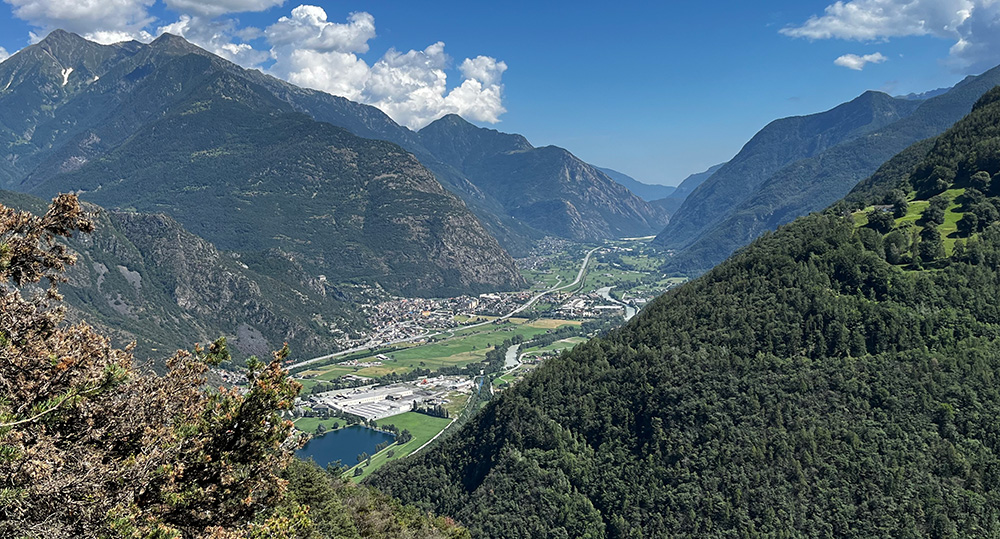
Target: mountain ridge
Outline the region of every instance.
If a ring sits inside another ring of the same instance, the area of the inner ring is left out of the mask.
[[[793,162],[817,154],[830,147],[873,130],[915,110],[921,102],[893,98],[884,93],[869,91],[849,101],[826,111],[810,115],[789,117],[772,121],[751,138],[739,153],[693,191],[676,212],[674,221],[659,234],[656,243],[668,249],[682,249],[688,247],[703,233],[726,218],[728,212],[751,196],[774,173]]]
[[[17,146],[19,154],[7,159],[8,186],[48,197],[58,191],[85,191],[83,196],[107,207],[133,208],[155,213],[167,212],[195,233],[230,251],[281,248],[298,254],[308,270],[335,279],[377,281],[393,292],[434,295],[514,289],[524,284],[512,261],[463,203],[448,191],[406,151],[392,143],[359,138],[343,129],[314,120],[248,77],[246,71],[175,36],[164,35],[149,45],[129,46],[127,55],[118,46],[87,45],[107,57],[103,74],[54,101],[50,113],[33,121],[31,141]],[[0,65],[0,75],[14,72],[38,50],[65,39],[86,41],[62,32],[27,48]],[[0,108],[12,108],[30,88],[21,83],[0,98]],[[346,212],[342,220],[326,221],[331,228],[317,234],[306,222],[328,219],[334,209]],[[251,181],[266,182],[263,192],[239,183]],[[174,193],[186,203],[178,204],[167,193]],[[281,131],[287,138],[279,141],[273,131]],[[255,203],[270,204],[265,212]],[[291,211],[293,205],[307,211]]]
[[[662,211],[639,198],[595,167],[584,162],[565,149],[554,146],[534,147],[524,137],[475,126],[456,115],[449,115],[429,124],[417,133],[426,148],[463,174],[488,197],[498,202],[507,214],[539,230],[562,237],[583,241],[642,235],[653,232],[669,219]]]
[[[911,114],[871,132],[835,145],[814,156],[793,162],[777,170],[758,186],[753,194],[728,210],[729,214],[717,224],[706,229],[678,252],[664,267],[665,271],[690,274],[703,272],[762,233],[810,212],[821,210],[847,194],[853,187],[876,171],[881,164],[914,143],[941,133],[969,112],[975,102],[994,85],[1000,83],[1000,68],[994,68],[980,75],[968,77],[947,92],[922,102]]]

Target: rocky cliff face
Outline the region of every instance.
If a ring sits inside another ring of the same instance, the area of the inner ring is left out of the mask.
[[[299,269],[277,279],[260,274],[231,254],[221,252],[210,243],[190,233],[168,216],[102,210],[98,215],[94,234],[69,240],[69,246],[78,256],[78,263],[68,271],[68,281],[61,289],[72,308],[73,317],[113,330],[112,334],[123,344],[133,340],[138,341],[137,357],[157,359],[169,356],[175,349],[190,349],[195,342],[206,342],[225,335],[239,354],[264,356],[287,342],[299,358],[328,351],[338,346],[336,338],[363,326],[364,321],[354,312],[352,304],[366,299],[358,290],[341,290]],[[4,192],[0,203],[23,208],[25,203]],[[282,260],[283,254],[275,251],[267,256]],[[28,205],[41,207],[41,202]]]

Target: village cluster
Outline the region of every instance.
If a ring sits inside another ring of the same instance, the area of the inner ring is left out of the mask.
[[[343,348],[378,347],[386,344],[408,340],[421,342],[421,338],[429,333],[456,328],[480,316],[500,316],[510,312],[532,297],[530,292],[483,294],[477,296],[462,296],[438,299],[416,298],[398,298],[364,307],[371,332],[359,339],[348,340],[343,343]],[[467,319],[461,323],[455,318],[463,316]]]

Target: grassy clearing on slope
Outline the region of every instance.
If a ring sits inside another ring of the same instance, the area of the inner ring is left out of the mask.
[[[377,421],[377,425],[382,426],[393,424],[401,431],[408,429],[413,436],[411,440],[403,445],[394,443],[371,457],[371,464],[367,466],[360,464],[345,472],[344,477],[352,478],[357,483],[389,461],[404,458],[423,445],[444,429],[450,423],[452,419],[439,418],[414,412],[409,412],[394,416]],[[354,469],[360,467],[364,474],[354,477]],[[390,451],[394,453],[392,457],[387,457]]]
[[[957,188],[944,191],[943,195],[947,196],[951,201],[944,214],[944,222],[937,227],[943,239],[946,254],[950,256],[959,237],[957,224],[964,214],[961,210],[961,204],[956,201],[965,193],[965,188]],[[930,204],[928,200],[909,200],[906,215],[895,220],[895,228],[903,231],[914,230],[919,234],[925,227],[919,223],[924,211],[928,208]],[[875,206],[869,206],[852,214],[856,227],[862,227],[868,224],[868,213],[873,210]],[[912,199],[913,192],[909,195]]]

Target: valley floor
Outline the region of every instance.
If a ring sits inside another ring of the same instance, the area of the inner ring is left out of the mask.
[[[328,355],[291,363],[288,368],[305,388],[292,414],[297,428],[310,434],[361,421],[369,425],[398,422],[398,418],[412,417],[414,407],[442,407],[451,420],[435,417],[433,433],[421,426],[420,445],[428,443],[459,417],[470,415],[497,393],[521,380],[548,358],[556,356],[602,330],[619,325],[636,314],[647,301],[685,280],[658,274],[665,254],[649,247],[646,237],[586,246],[558,240],[543,244],[533,255],[517,261],[530,288],[516,292],[442,298],[394,298],[368,308],[372,331],[358,337],[356,346]],[[388,460],[402,458],[419,447],[411,439],[402,449],[396,443],[374,454],[369,462],[360,463],[359,480]],[[353,477],[354,467],[346,474]]]

